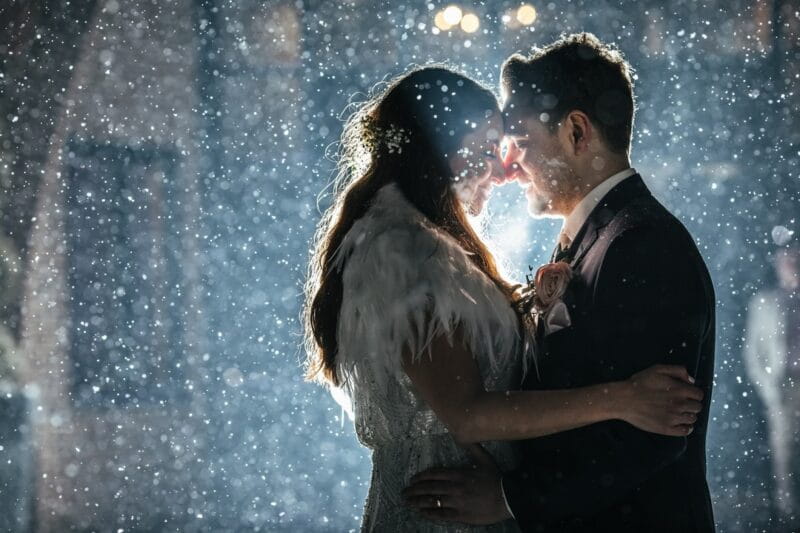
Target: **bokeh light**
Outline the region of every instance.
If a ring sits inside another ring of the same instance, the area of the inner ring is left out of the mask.
[[[445,23],[451,26],[455,26],[461,21],[462,17],[462,10],[459,6],[455,5],[451,5],[446,7],[443,11],[443,18]]]
[[[474,33],[479,29],[480,25],[480,21],[478,17],[473,13],[466,13],[462,18],[460,24],[462,30],[467,33]]]
[[[528,4],[523,4],[517,9],[516,16],[517,21],[521,24],[526,26],[530,25],[534,23],[537,17],[537,11],[532,5]]]
[[[445,12],[443,10],[437,12],[434,18],[434,23],[437,28],[442,31],[446,31],[450,29],[453,25],[446,20],[445,16]]]

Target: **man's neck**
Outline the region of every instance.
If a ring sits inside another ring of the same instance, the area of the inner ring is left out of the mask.
[[[579,177],[576,179],[577,185],[573,196],[566,200],[561,210],[563,217],[567,219],[581,201],[593,190],[602,183],[617,174],[631,167],[630,161],[627,158],[623,161],[619,161],[608,170],[604,170],[600,172],[594,172],[590,173],[585,177]]]

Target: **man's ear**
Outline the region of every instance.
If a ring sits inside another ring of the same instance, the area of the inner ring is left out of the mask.
[[[591,122],[586,114],[577,110],[573,110],[566,115],[562,122],[562,129],[564,132],[565,140],[573,155],[577,155],[583,151],[587,150],[594,133]]]

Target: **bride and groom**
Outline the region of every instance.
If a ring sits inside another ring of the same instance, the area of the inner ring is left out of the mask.
[[[345,126],[340,151],[340,185],[320,224],[310,267],[305,312],[309,378],[325,382],[352,415],[359,441],[372,450],[373,471],[362,522],[363,531],[713,531],[713,518],[705,474],[705,438],[713,373],[715,297],[707,269],[688,231],[651,194],[629,162],[634,105],[629,67],[618,52],[590,35],[576,33],[526,57],[515,53],[501,67],[502,110],[491,91],[465,76],[442,67],[423,67],[402,75],[358,109]],[[467,214],[480,214],[493,186],[514,179],[525,189],[531,215],[565,218],[553,258],[526,285],[515,285],[503,277],[490,252],[470,224]]]

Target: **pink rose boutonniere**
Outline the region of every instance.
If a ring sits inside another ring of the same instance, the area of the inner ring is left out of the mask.
[[[556,302],[562,298],[572,277],[572,270],[569,264],[565,262],[557,262],[543,265],[536,271],[533,282],[535,293],[535,298],[534,305],[540,313],[544,313],[550,310]]]
[[[529,325],[535,328],[537,321],[543,320],[546,334],[571,326],[571,321],[566,304],[562,300],[573,274],[571,266],[565,262],[546,263],[537,270],[532,279],[528,276],[527,285],[521,288],[517,305],[519,310]]]

